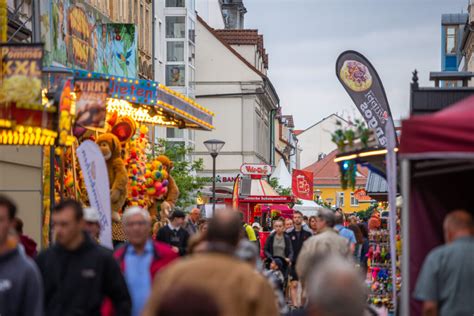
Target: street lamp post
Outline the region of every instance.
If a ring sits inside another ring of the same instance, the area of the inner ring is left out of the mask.
[[[224,145],[225,143],[224,141],[213,139],[204,142],[204,144],[208,150],[213,160],[213,179],[212,198],[213,202],[212,211],[213,217],[215,213],[216,195],[215,189],[216,183],[216,159],[220,151]]]

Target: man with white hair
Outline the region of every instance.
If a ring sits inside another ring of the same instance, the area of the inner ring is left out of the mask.
[[[153,241],[151,237],[151,219],[148,211],[140,207],[132,207],[125,210],[122,220],[125,234],[127,238],[128,242],[120,248],[115,251],[114,255],[119,263],[127,284],[132,301],[132,316],[136,316],[141,315],[143,308],[150,293],[154,276],[160,270],[178,257],[175,251],[168,245],[161,242]]]
[[[337,255],[332,255],[318,263],[317,267],[313,267],[306,280],[308,304],[306,314],[309,316],[344,316],[348,315],[355,316],[361,316],[366,315],[366,299],[367,297],[366,288],[360,273],[355,269],[353,265],[344,258]]]

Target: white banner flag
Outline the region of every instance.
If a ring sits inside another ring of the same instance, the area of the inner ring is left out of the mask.
[[[113,249],[112,238],[111,207],[109,181],[106,163],[98,145],[94,142],[86,139],[77,149],[77,156],[81,167],[91,207],[95,208],[99,212],[100,220],[100,243],[107,248]]]

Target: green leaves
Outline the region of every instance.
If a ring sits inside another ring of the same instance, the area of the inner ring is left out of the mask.
[[[177,204],[177,206],[184,208],[188,206],[196,204],[196,199],[198,195],[198,191],[202,189],[207,182],[206,178],[197,176],[197,172],[202,171],[204,166],[203,159],[192,160],[188,158],[193,151],[193,149],[184,145],[166,141],[165,139],[159,139],[155,149],[158,154],[163,154],[169,157],[171,161],[175,164],[171,173],[180,191],[180,195]]]

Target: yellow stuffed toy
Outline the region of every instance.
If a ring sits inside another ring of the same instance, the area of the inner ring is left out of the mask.
[[[114,135],[110,133],[106,133],[99,136],[96,141],[106,161],[109,180],[111,204],[112,216],[113,221],[117,222],[121,220],[118,212],[122,209],[127,197],[127,187],[128,177],[124,162],[121,157],[121,145],[119,139]]]

